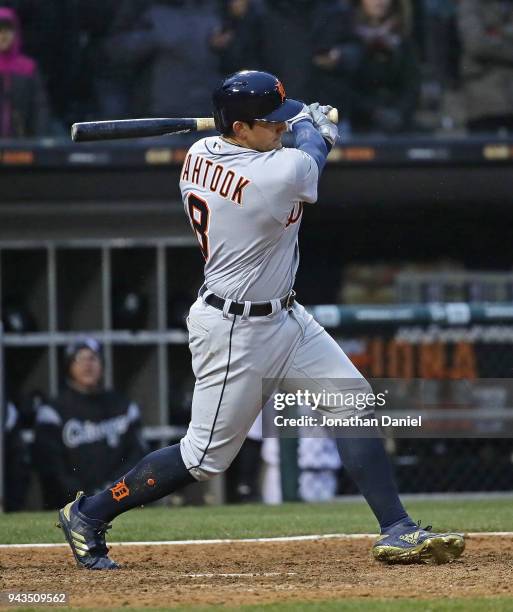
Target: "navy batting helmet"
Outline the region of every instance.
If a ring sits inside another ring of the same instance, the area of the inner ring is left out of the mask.
[[[213,93],[214,116],[216,127],[222,134],[230,131],[234,122],[259,120],[271,122],[281,122],[289,120],[301,111],[303,104],[295,100],[287,99],[285,89],[277,77],[267,72],[244,70],[227,77]]]

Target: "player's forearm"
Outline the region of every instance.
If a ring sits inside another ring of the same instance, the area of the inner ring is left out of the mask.
[[[292,131],[294,138],[296,148],[300,149],[310,155],[315,161],[319,169],[319,176],[324,168],[329,151],[327,143],[311,122],[304,120],[293,125]]]

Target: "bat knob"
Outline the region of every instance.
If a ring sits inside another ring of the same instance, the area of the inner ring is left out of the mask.
[[[339,120],[338,108],[333,108],[328,112],[327,116],[329,120],[333,123],[338,124]]]

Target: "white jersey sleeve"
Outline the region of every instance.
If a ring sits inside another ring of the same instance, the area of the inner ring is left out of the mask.
[[[319,175],[318,167],[314,159],[309,155],[301,150],[290,148],[283,148],[270,153],[268,159],[269,163],[264,165],[261,181],[259,185],[261,192],[267,203],[273,217],[282,224],[291,213],[291,202],[298,202],[315,203],[317,199],[317,190]]]

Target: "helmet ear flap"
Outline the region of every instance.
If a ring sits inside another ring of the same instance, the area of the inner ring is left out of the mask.
[[[214,121],[217,132],[218,130],[222,135],[230,131],[231,125],[222,108],[214,108],[213,113]]]
[[[214,121],[215,125],[217,131],[223,133],[222,124],[219,111],[216,109],[214,109],[213,112]]]

